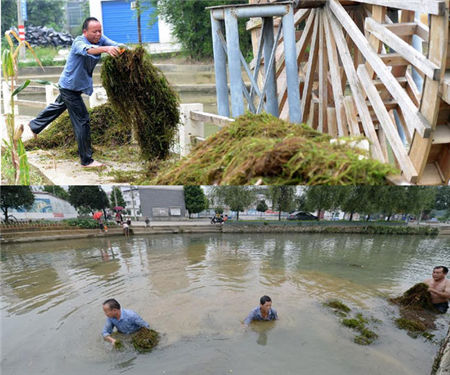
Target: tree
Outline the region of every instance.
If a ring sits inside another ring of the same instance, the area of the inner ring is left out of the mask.
[[[123,196],[122,192],[120,188],[116,186],[115,185],[112,189],[110,197],[110,208],[112,209],[117,206],[126,207],[126,203],[123,197]]]
[[[317,210],[318,211],[317,215],[320,221],[320,215],[322,211],[327,210],[334,209],[338,207],[341,200],[341,195],[344,191],[338,186],[328,186],[321,185],[317,186],[311,186],[307,188],[305,195],[305,209],[309,211]]]
[[[436,199],[436,192],[437,192],[435,187],[417,186],[410,186],[405,188],[405,200],[404,213],[412,213],[417,216],[417,223],[419,223],[424,212],[431,210],[434,206]]]
[[[69,201],[75,208],[80,209],[87,209],[92,213],[96,210],[104,210],[109,206],[109,202],[108,198],[106,194],[100,186],[69,186]],[[106,214],[104,211],[105,216],[106,218]]]
[[[211,190],[210,195],[213,200],[228,206],[231,210],[237,212],[237,220],[239,220],[239,212],[243,212],[255,201],[256,197],[256,191],[250,187],[242,186],[214,186]]]
[[[279,212],[278,219],[281,220],[281,211],[287,212],[291,211],[295,207],[296,189],[294,186],[270,186],[268,193],[272,201],[273,208]]]
[[[259,201],[257,206],[256,208],[258,212],[261,212],[261,214],[268,210],[268,207],[265,201],[266,200],[262,200],[260,201]]]
[[[407,208],[405,204],[406,200],[406,191],[405,187],[397,186],[381,186],[376,189],[375,194],[375,204],[382,213],[387,217],[387,221],[390,221],[392,215],[402,212],[407,212]]]
[[[237,4],[242,3],[242,0],[224,0],[220,1],[208,0],[176,1],[172,0],[151,0],[153,5],[157,8],[158,14],[166,21],[173,26],[173,32],[191,58],[197,59],[202,58],[210,58],[213,56],[212,47],[212,39],[210,19],[210,12],[204,8],[221,5]],[[240,44],[242,52],[245,58],[252,50],[250,33],[246,31],[245,20],[241,19],[239,23]]]
[[[69,195],[67,191],[63,188],[61,186],[55,185],[51,185],[53,186],[44,186],[43,190],[46,192],[53,194],[53,195],[62,199],[66,201],[69,201]]]
[[[56,31],[61,31],[64,25],[64,0],[27,0],[27,10],[28,20],[26,21],[26,25],[42,26],[53,27]]]
[[[206,209],[207,205],[207,199],[201,187],[199,186],[184,186],[184,196],[186,208],[188,211],[190,217],[192,213],[198,213]]]
[[[2,186],[0,193],[0,206],[3,212],[6,222],[9,222],[8,209],[13,208],[19,208],[23,207],[27,209],[31,208],[34,202],[35,198],[33,192],[29,186]]]
[[[13,27],[17,27],[17,2],[14,0],[1,0],[1,25],[2,35],[4,35],[5,31],[9,30]]]
[[[368,218],[370,218],[370,215],[376,210],[374,205],[373,194],[374,189],[378,189],[378,185],[377,187],[362,185],[357,186],[348,186],[340,187],[341,191],[339,195],[339,206],[342,211],[350,214],[349,220],[352,221],[354,213],[364,213],[368,214]]]
[[[436,194],[435,209],[440,210],[449,210],[450,208],[450,187],[446,187],[442,186],[443,187],[438,187]]]

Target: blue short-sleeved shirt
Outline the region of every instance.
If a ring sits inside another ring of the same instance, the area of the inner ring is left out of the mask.
[[[256,320],[260,321],[265,320],[265,321],[276,320],[278,319],[277,311],[271,308],[269,311],[268,317],[267,318],[263,318],[261,314],[260,306],[259,306],[255,308],[254,308],[243,322],[247,325],[250,324],[251,321]]]
[[[64,69],[59,81],[59,86],[64,89],[75,91],[80,91],[88,95],[93,94],[93,84],[92,75],[95,67],[100,60],[101,55],[92,55],[87,53],[87,49],[103,46],[117,46],[117,43],[104,36],[102,36],[97,45],[94,45],[89,42],[85,36],[78,36],[73,43]]]
[[[118,331],[122,333],[129,334],[133,333],[143,327],[150,328],[149,324],[142,319],[136,312],[121,308],[121,316],[119,320],[115,318],[107,318],[105,325],[102,332],[103,337],[110,335],[112,332],[114,327],[116,327]]]

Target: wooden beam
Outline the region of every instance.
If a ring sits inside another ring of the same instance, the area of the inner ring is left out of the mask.
[[[407,180],[413,183],[417,182],[418,174],[413,165],[398,134],[396,127],[382,101],[377,90],[364,65],[359,65],[357,72],[358,76],[371,103],[380,122],[380,126],[382,127],[387,139],[398,162]]]
[[[356,111],[353,100],[351,96],[345,96],[344,99],[344,106],[347,118],[350,126],[349,127],[350,135],[353,136],[360,136],[361,134],[359,127],[359,125],[356,114]]]
[[[395,100],[397,100],[405,115],[408,127],[412,130],[415,129],[423,138],[429,138],[431,134],[431,128],[430,124],[421,113],[420,114],[411,99],[379,57],[376,52],[372,49],[367,40],[350,18],[344,8],[335,0],[329,0],[328,5],[341,24],[346,30],[372,67],[380,79],[384,84]]]
[[[335,109],[337,120],[336,118],[338,133],[338,137],[347,136],[348,134],[345,111],[343,104],[343,94],[339,60],[336,48],[336,43],[332,32],[330,26],[328,17],[324,17],[325,34],[327,43],[327,50],[329,62],[330,75],[332,86]]]
[[[365,135],[371,143],[371,154],[373,158],[384,162],[388,161],[385,158],[378,140],[374,125],[372,121],[368,107],[365,100],[365,96],[362,88],[359,82],[348,46],[344,41],[344,37],[342,29],[333,15],[327,9],[328,18],[329,18],[333,33],[336,39],[340,55],[346,74],[353,96],[357,110],[359,114]]]
[[[319,72],[319,114],[318,131],[326,133],[328,131],[327,120],[328,94],[328,60],[325,41],[324,10],[320,10],[320,19],[319,42],[319,62],[318,66]]]
[[[199,111],[190,111],[190,118],[195,121],[198,121],[210,123],[215,125],[219,127],[224,127],[235,121],[234,119],[223,116],[213,114]]]
[[[436,15],[444,15],[446,6],[445,0],[352,0],[358,3],[363,3],[373,5],[396,8],[400,9],[409,10],[422,13]]]
[[[441,72],[440,67],[428,60],[423,54],[407,43],[383,25],[377,22],[371,18],[367,18],[365,22],[365,28],[378,39],[392,48],[405,59],[422,71],[425,75],[434,80],[438,80]]]

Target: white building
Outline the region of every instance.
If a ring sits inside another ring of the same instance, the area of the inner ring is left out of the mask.
[[[90,16],[98,19],[103,24],[103,33],[110,38],[120,43],[138,43],[138,37],[136,11],[134,8],[134,1],[124,0],[89,0]],[[141,16],[141,31],[142,39],[150,53],[160,53],[180,51],[181,47],[172,34],[170,25],[166,24],[159,16],[154,24],[150,24],[156,9],[146,6]]]
[[[121,187],[122,195],[125,201],[126,205],[126,209],[130,214],[130,216],[134,217],[138,217],[142,216],[141,205],[139,190],[136,186],[125,187]]]

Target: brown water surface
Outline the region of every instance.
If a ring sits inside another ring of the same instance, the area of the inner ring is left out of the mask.
[[[450,243],[448,239],[411,236],[328,235],[308,234],[236,234],[206,235],[159,235],[143,237],[59,241],[3,246],[1,254],[1,374],[256,374],[367,374],[428,375],[438,345],[423,339],[413,339],[394,327],[392,321],[398,314],[397,308],[386,303],[386,297],[397,295],[413,284],[431,276],[433,265],[450,263]],[[100,336],[105,319],[100,303],[111,297],[117,298],[124,307],[137,311],[162,337],[160,345],[151,354],[137,354],[128,345],[123,352],[114,351]],[[329,298],[340,298],[357,312],[380,319],[377,330],[380,337],[372,346],[364,347],[353,343],[354,332],[340,325],[337,317],[321,305]],[[270,295],[280,318],[277,322],[253,324],[247,329],[240,323],[264,293]],[[442,339],[449,314],[437,320],[436,340]]]

